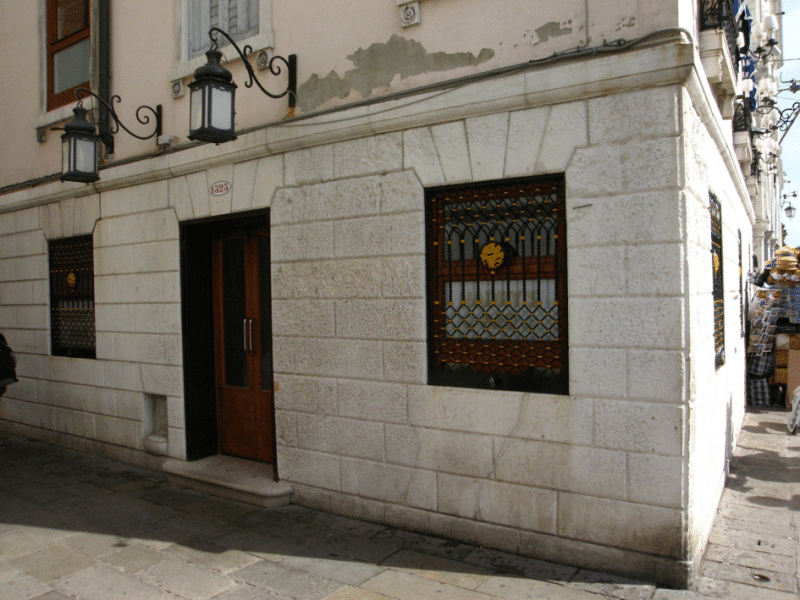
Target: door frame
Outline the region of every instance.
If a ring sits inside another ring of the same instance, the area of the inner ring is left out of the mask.
[[[270,227],[270,212],[268,208],[259,210],[181,222],[179,226],[181,289],[181,309],[186,448],[187,460],[192,461],[218,454],[215,374],[214,361],[213,300],[212,277],[212,241],[215,233],[224,228],[248,227],[262,225]],[[274,404],[273,400],[272,421],[274,463],[273,468],[274,478],[278,481],[277,441]],[[271,297],[268,304],[267,315],[271,322]]]

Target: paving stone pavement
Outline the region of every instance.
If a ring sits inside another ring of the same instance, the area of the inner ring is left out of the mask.
[[[277,509],[265,509],[214,497],[170,484],[163,474],[17,437],[0,446],[0,600],[344,600],[691,600],[713,598],[781,600],[798,597],[798,556],[800,552],[800,436],[788,436],[785,427],[785,411],[763,411],[748,413],[696,590],[670,590],[601,573],[536,560],[345,518],[293,505]]]

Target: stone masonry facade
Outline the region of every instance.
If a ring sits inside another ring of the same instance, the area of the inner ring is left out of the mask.
[[[12,329],[22,379],[2,405],[2,418],[18,430],[152,467],[160,460],[145,451],[153,401],[166,403],[167,455],[186,458],[182,362],[179,224],[215,216],[268,208],[271,226],[273,343],[278,469],[299,503],[365,519],[411,528],[551,560],[615,569],[659,581],[680,580],[711,525],[688,518],[689,504],[708,507],[717,500],[724,474],[723,423],[711,428],[711,443],[698,438],[704,422],[687,413],[695,406],[702,418],[717,418],[726,398],[739,391],[743,351],[738,333],[736,230],[750,240],[751,232],[723,159],[719,159],[702,117],[690,108],[697,100],[680,84],[518,110],[506,110],[204,167],[186,174],[36,206],[0,216],[0,319]],[[430,187],[544,174],[564,174],[566,180],[570,383],[568,396],[427,386],[424,190]],[[97,360],[77,360],[49,355],[47,239],[94,234]],[[707,197],[710,179],[724,202],[728,363],[715,373],[706,324],[710,272]],[[230,194],[209,196],[209,184],[230,180]],[[698,144],[709,151],[693,157],[687,150]]]

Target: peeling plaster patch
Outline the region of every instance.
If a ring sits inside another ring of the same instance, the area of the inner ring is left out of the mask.
[[[474,66],[487,61],[495,55],[494,49],[483,48],[477,57],[471,53],[449,53],[440,52],[428,53],[422,44],[393,34],[388,43],[374,43],[365,50],[361,48],[347,57],[356,67],[345,72],[344,77],[333,71],[323,78],[314,73],[298,90],[298,104],[304,112],[310,111],[334,98],[345,99],[353,89],[366,99],[376,89],[389,86],[394,78],[399,75],[401,79],[424,73],[450,70],[466,66]]]
[[[538,28],[535,31],[539,39],[540,40],[533,45],[549,41],[549,38],[572,34],[572,27],[566,27],[562,28],[560,22],[550,22]],[[571,25],[572,21],[571,20],[564,24],[567,25]]]

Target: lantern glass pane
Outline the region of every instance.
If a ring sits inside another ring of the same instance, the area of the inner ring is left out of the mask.
[[[81,138],[75,138],[75,169],[80,172],[87,173],[93,173],[97,171],[96,150],[96,144],[93,139]]]
[[[233,112],[232,107],[232,99],[233,95],[229,89],[214,86],[210,88],[211,90],[211,104],[212,108],[211,123],[211,127],[222,130],[233,130],[232,117]]]
[[[70,160],[71,138],[67,137],[62,140],[62,173],[67,173],[71,171]]]
[[[203,127],[203,86],[199,86],[192,89],[190,99],[190,130],[195,131]]]

